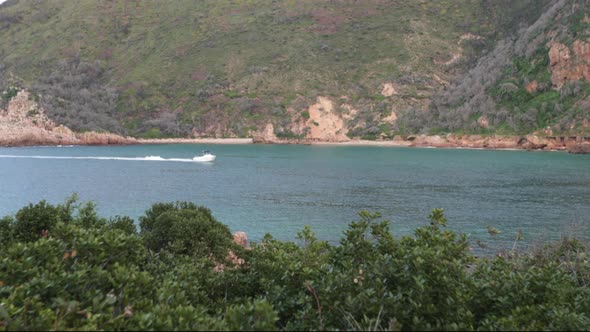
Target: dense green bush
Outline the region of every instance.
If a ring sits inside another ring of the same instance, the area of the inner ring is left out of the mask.
[[[204,207],[198,207],[191,203],[180,202],[167,204],[156,204],[146,212],[146,216],[140,218],[141,234],[144,239],[147,248],[156,252],[167,250],[174,254],[193,255],[199,257],[208,257],[212,256],[218,259],[223,259],[227,255],[227,251],[232,244],[232,236],[229,228],[216,220],[212,215],[210,210]]]
[[[134,221],[132,218],[125,216],[115,216],[109,220],[109,227],[114,229],[118,229],[121,230],[127,234],[135,234],[137,233],[137,229]]]
[[[37,204],[30,204],[16,213],[16,219],[12,228],[12,233],[17,241],[24,242],[33,241],[44,235],[44,233],[49,231],[61,220],[59,211],[60,210],[44,201],[42,201]]]
[[[97,216],[94,204],[79,204],[73,196],[63,204],[53,206],[43,201],[23,208],[13,217],[0,218],[0,329],[13,330],[306,330],[588,330],[590,326],[590,268],[587,246],[573,239],[567,239],[525,252],[507,251],[495,256],[476,258],[471,254],[468,239],[445,228],[447,222],[441,210],[434,210],[423,227],[418,228],[413,236],[395,237],[377,213],[361,212],[359,220],[351,223],[337,246],[318,240],[308,227],[298,234],[296,242],[281,242],[268,235],[247,251],[232,244],[229,229],[214,219],[208,209],[184,202],[154,204],[140,219],[138,234],[133,220],[127,217],[104,219]]]
[[[12,225],[14,222],[13,218],[7,216],[0,219],[0,250],[4,248],[3,247],[8,245],[13,239],[13,229]]]

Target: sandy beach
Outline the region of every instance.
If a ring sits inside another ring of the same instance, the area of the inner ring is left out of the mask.
[[[253,138],[166,138],[164,139],[137,139],[137,144],[253,144]]]
[[[349,140],[351,141],[333,142],[324,142],[316,141],[309,143],[312,145],[317,145],[338,146],[371,146],[394,147],[408,147],[412,145],[412,142],[406,141],[381,141],[359,140]]]

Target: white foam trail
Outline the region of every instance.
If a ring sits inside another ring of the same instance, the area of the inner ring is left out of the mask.
[[[163,158],[159,156],[133,157],[112,157],[90,156],[74,157],[76,156],[34,156],[12,155],[0,155],[0,158],[12,158],[35,159],[56,159],[79,160],[112,160],[135,161],[162,161],[185,162],[200,162],[192,159],[178,158]]]

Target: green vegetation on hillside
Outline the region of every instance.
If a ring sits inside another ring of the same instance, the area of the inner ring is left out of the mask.
[[[515,33],[521,25],[530,25],[542,13],[549,0],[372,1],[293,1],[250,0],[236,1],[152,1],[122,0],[99,2],[88,0],[74,1],[59,0],[53,1],[11,0],[0,6],[0,71],[9,71],[21,78],[38,94],[49,116],[78,130],[107,130],[147,136],[181,136],[193,132],[205,135],[248,135],[249,131],[262,129],[269,122],[273,122],[278,134],[288,135],[291,121],[320,94],[336,100],[342,96],[360,113],[349,124],[355,135],[377,135],[380,131],[396,129],[380,121],[393,111],[424,108],[441,83],[434,78],[450,81],[459,77],[499,40]],[[392,82],[405,88],[399,95],[387,98],[380,94],[384,83]],[[459,61],[446,64],[456,53],[462,53]],[[460,39],[467,33],[477,35],[478,39]]]
[[[590,133],[590,81],[581,77],[574,79],[568,77],[579,75],[568,73],[588,69],[587,56],[575,53],[572,47],[574,41],[587,43],[586,37],[590,32],[590,26],[587,22],[590,15],[590,0],[558,0],[551,3],[534,24],[520,30],[514,38],[503,40],[489,53],[480,58],[476,66],[452,85],[433,96],[432,105],[428,112],[418,112],[411,110],[400,115],[399,123],[401,128],[411,131],[419,131],[432,133],[465,131],[475,133],[526,134],[550,128],[554,134],[581,134]],[[559,43],[568,47],[572,60],[560,59],[561,64],[550,64],[550,48],[553,43]],[[563,85],[553,82],[552,77],[555,70],[566,71],[558,74],[567,78]],[[587,64],[576,68],[573,64]]]
[[[465,235],[458,235],[446,229],[446,220],[441,210],[434,210],[425,224],[412,235],[399,238],[392,236],[388,222],[379,220],[379,215],[361,211],[359,220],[350,224],[337,246],[318,240],[308,227],[299,233],[297,243],[276,241],[270,234],[247,250],[233,243],[228,228],[216,220],[208,209],[190,203],[154,204],[140,220],[139,233],[129,217],[116,217],[108,220],[98,217],[93,204],[78,204],[74,196],[63,204],[54,206],[43,201],[23,208],[15,216],[0,218],[0,328],[8,330],[362,330],[587,330],[590,326],[590,278],[589,249],[576,240],[568,239],[529,253],[506,252],[495,257],[477,258],[472,255]]]

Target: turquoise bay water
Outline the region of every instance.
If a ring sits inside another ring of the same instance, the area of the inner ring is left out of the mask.
[[[209,207],[216,218],[229,226],[232,231],[244,230],[254,242],[268,232],[280,240],[292,240],[305,224],[310,225],[320,239],[337,242],[349,222],[357,220],[357,213],[362,210],[381,212],[383,218],[391,221],[393,233],[397,235],[411,234],[417,227],[427,224],[427,215],[434,207],[444,208],[451,229],[469,234],[471,241],[480,240],[493,246],[509,247],[518,229],[522,229],[528,244],[558,237],[563,234],[575,235],[586,239],[590,239],[590,155],[574,155],[554,152],[495,151],[439,149],[365,147],[241,145],[144,145],[115,147],[64,147],[0,148],[0,216],[14,213],[24,205],[44,199],[57,204],[76,191],[83,201],[91,200],[97,203],[102,216],[127,215],[137,219],[154,202],[186,200]],[[69,157],[117,157],[130,158],[152,156],[167,158],[191,158],[205,149],[211,149],[218,158],[214,163],[200,163],[150,160],[74,159]],[[496,240],[491,241],[486,229],[489,224],[503,231]],[[48,157],[41,160],[30,156]]]

